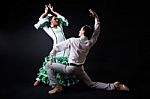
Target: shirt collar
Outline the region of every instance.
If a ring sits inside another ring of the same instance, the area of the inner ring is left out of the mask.
[[[80,40],[83,41],[87,41],[89,39],[85,36],[80,36]]]

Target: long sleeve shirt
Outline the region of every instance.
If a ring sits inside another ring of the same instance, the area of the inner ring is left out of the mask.
[[[55,45],[50,53],[50,56],[55,56],[56,54],[56,53],[68,48],[69,46],[69,58],[68,63],[73,63],[79,65],[84,64],[87,56],[89,52],[89,51],[94,44],[95,44],[100,33],[100,23],[98,17],[95,17],[94,31],[92,36],[88,41],[88,38],[84,36],[82,36],[78,38],[70,38],[62,42]]]

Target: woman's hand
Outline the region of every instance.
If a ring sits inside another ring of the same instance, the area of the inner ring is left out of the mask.
[[[48,12],[48,7],[49,6],[45,5],[45,14],[49,13]]]
[[[48,6],[48,8],[52,11],[50,12],[54,12],[53,7],[50,3]]]

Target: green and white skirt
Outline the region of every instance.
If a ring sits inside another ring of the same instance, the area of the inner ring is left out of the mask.
[[[56,74],[56,78],[59,84],[63,85],[64,86],[71,86],[78,83],[79,81],[76,77],[75,75],[65,75],[59,72],[55,71],[53,72]],[[39,76],[36,78],[41,79],[39,80],[45,84],[47,84],[51,85],[48,79],[48,77],[46,71],[45,66],[51,59],[48,55],[46,58],[45,56],[45,61],[43,62],[43,66],[39,69],[39,73],[37,75]],[[54,57],[53,60],[53,62],[57,63],[58,62],[64,64],[66,64],[68,62],[68,58],[66,57]]]

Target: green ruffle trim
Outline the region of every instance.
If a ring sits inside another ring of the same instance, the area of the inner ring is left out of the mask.
[[[59,25],[62,24],[62,26],[67,26],[66,22],[63,21],[62,18],[58,18],[58,21]]]
[[[37,29],[42,28],[46,26],[49,26],[49,20],[46,18],[42,18],[44,19],[41,19],[33,26]]]
[[[79,82],[79,80],[75,77],[77,76],[71,75],[65,75],[59,72],[55,71],[54,71],[56,75],[56,80],[57,78],[58,83],[64,86],[71,86]],[[39,69],[39,73],[37,74],[39,79],[45,84],[47,84],[51,85],[48,79],[48,77],[46,71],[45,66],[51,59],[49,56],[47,57],[45,57],[45,61],[43,62],[43,66]],[[54,57],[53,60],[53,62],[57,63],[58,61],[59,63],[66,64],[68,62],[68,58],[66,57]]]

